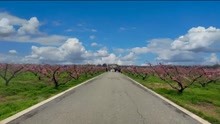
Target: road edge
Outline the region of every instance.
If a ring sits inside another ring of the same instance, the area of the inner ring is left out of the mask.
[[[143,85],[140,83],[131,78],[126,75],[122,74],[137,85],[151,93],[164,101],[168,103],[174,107],[178,109],[184,113],[188,115],[199,122],[203,124],[211,124],[211,123],[204,119],[200,117],[186,109],[180,106],[168,99],[159,94]]]
[[[29,113],[34,111],[35,109],[37,112],[37,109],[46,104],[47,104],[52,101],[56,100],[57,98],[61,98],[66,96],[67,94],[68,96],[68,92],[72,92],[71,91],[76,89],[77,88],[86,84],[100,77],[105,74],[105,72],[101,74],[85,81],[81,83],[66,90],[58,94],[38,103],[28,108],[21,111],[16,114],[9,117],[1,121],[0,120],[0,124],[7,124],[17,119],[23,117],[21,116],[25,116]]]

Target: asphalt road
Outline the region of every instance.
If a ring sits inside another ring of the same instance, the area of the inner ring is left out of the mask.
[[[38,112],[34,115],[27,119],[20,122],[22,124],[196,124],[200,123],[178,110],[162,100],[142,89],[133,83],[127,78],[123,75],[119,73],[115,72],[109,72],[91,82],[78,88],[71,94],[67,96],[63,99],[54,104],[49,105],[44,109]]]

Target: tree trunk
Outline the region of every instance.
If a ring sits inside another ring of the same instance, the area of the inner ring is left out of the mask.
[[[55,75],[56,75],[56,73],[59,68],[54,71],[52,79],[56,89],[57,88],[58,88],[59,85]]]
[[[9,85],[9,80],[5,80],[6,87],[7,86]]]
[[[59,84],[58,86],[58,82],[55,78],[54,76],[53,78],[53,82],[55,86],[55,88],[58,88]]]
[[[201,83],[201,86],[204,87],[207,85],[205,83]]]

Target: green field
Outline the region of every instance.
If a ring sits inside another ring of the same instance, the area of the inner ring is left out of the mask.
[[[47,83],[43,81],[39,81],[37,77],[36,77],[31,73],[26,72],[28,73],[23,73],[17,77],[12,80],[9,85],[10,86],[5,86],[5,85],[2,79],[0,79],[0,120],[2,120],[23,110],[50,97],[78,84],[79,84],[87,80],[100,74],[102,73],[99,73],[92,75],[94,76],[88,75],[83,75],[77,80],[72,80],[64,84],[62,84],[56,89],[53,84]]]
[[[174,102],[183,107],[214,124],[220,124],[220,82],[214,83],[209,84],[207,87],[201,87],[200,85],[196,84],[187,89],[181,94],[174,90],[167,84],[159,79],[158,77],[152,76],[142,81],[142,77],[139,77],[135,75],[127,74],[126,75],[137,81],[143,85],[153,90],[158,93]]]

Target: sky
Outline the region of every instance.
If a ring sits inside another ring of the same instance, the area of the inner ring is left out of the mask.
[[[130,65],[144,65],[147,63],[159,63],[185,65],[211,65],[220,63],[220,2],[216,1],[209,2],[205,1],[199,2],[185,1],[163,1],[165,2],[158,1],[154,2],[146,1],[83,1],[68,1],[64,2],[58,1],[50,1],[44,2],[40,1],[22,2],[16,1],[12,2],[2,1],[0,5],[0,63],[24,63],[47,64],[101,64],[105,63],[109,64]]]

